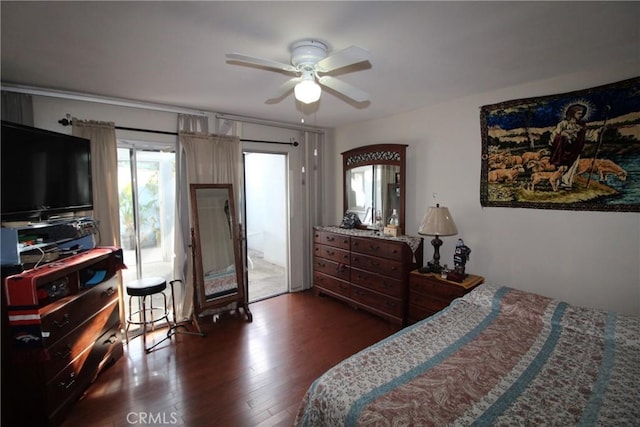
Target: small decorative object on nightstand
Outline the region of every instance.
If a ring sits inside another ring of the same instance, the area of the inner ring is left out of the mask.
[[[469,247],[465,245],[463,239],[459,239],[454,253],[454,270],[449,273],[446,278],[450,280],[458,282],[462,282],[466,278],[465,267],[466,263],[469,259],[469,255],[471,251]]]
[[[446,307],[455,299],[463,296],[484,282],[484,277],[473,275],[468,274],[461,282],[457,282],[441,278],[440,274],[430,273],[422,273],[418,270],[414,270],[409,275],[409,310],[408,323],[415,323],[438,312]]]

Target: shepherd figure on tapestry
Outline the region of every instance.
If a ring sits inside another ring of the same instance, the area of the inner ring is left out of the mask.
[[[585,122],[587,119],[588,104],[584,103],[577,103],[569,106],[564,113],[564,117],[557,125],[551,134],[550,143],[552,147],[549,163],[557,168],[561,175],[559,186],[560,189],[569,190],[572,188],[575,176],[578,171],[580,156],[584,147],[586,140],[597,141],[603,127],[589,130]],[[590,170],[579,172],[583,173]],[[553,190],[557,191],[558,187]]]
[[[493,206],[558,209],[640,211],[640,77],[626,81],[567,94],[510,101],[481,108],[482,148],[481,206]]]

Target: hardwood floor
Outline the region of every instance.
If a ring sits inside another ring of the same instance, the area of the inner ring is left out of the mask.
[[[140,337],[131,341],[123,357],[101,375],[72,410],[63,426],[122,426],[136,424],[199,426],[292,426],[300,401],[312,381],[337,362],[397,331],[398,327],[365,312],[356,310],[331,298],[316,297],[309,291],[300,293],[288,294],[250,304],[254,322],[248,323],[243,318],[227,315],[214,323],[210,317],[201,320],[200,325],[206,337],[179,334],[161,344],[151,354],[144,354]],[[159,340],[166,335],[166,329],[155,332]]]

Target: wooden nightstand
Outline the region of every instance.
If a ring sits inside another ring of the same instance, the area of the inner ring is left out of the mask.
[[[463,296],[485,281],[482,276],[470,275],[461,283],[442,279],[439,274],[429,273],[421,273],[416,269],[409,274],[409,311],[408,322],[411,324],[430,316],[446,307],[456,298]]]

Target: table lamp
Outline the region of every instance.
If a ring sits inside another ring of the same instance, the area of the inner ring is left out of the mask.
[[[439,248],[442,244],[442,240],[438,236],[449,236],[457,234],[457,229],[455,224],[447,207],[442,207],[438,204],[434,207],[429,207],[427,212],[424,217],[418,233],[422,235],[436,236],[430,241],[434,248],[434,252],[433,259],[418,270],[422,273],[433,272],[437,273],[441,272],[442,268],[439,262],[440,259]]]

